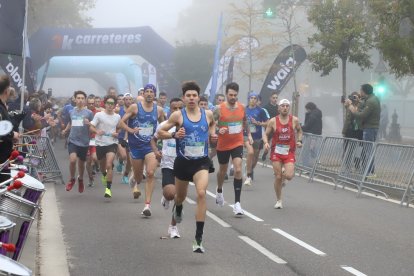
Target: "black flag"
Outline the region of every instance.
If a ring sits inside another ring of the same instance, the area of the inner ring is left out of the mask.
[[[267,104],[270,96],[275,90],[278,95],[288,82],[292,76],[294,69],[296,72],[297,69],[306,58],[307,56],[305,50],[301,46],[294,44],[283,49],[277,57],[271,67],[262,87],[260,94],[263,102],[263,104]],[[293,56],[292,48],[293,48],[294,54]]]
[[[0,67],[8,76],[9,74],[12,84],[12,86],[18,90],[22,89],[23,81],[23,60],[21,56],[8,55],[0,54]],[[30,93],[34,92],[34,76],[31,69],[31,62],[30,58],[26,58],[26,63],[25,86]]]
[[[0,0],[0,32],[1,38],[0,49],[0,53],[5,54],[19,55],[20,56],[22,55],[23,43],[23,38],[25,15],[26,10],[25,8],[26,0]]]

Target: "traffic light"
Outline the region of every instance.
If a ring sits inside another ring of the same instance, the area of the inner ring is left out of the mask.
[[[374,87],[374,92],[376,96],[382,97],[386,95],[388,91],[388,89],[385,78],[384,77],[380,77]]]
[[[263,17],[267,19],[272,19],[276,17],[276,12],[277,0],[263,0]]]

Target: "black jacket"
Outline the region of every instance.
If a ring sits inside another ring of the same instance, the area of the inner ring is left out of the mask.
[[[303,132],[319,135],[323,134],[322,133],[322,112],[317,108],[313,110],[310,110],[312,111],[306,113],[304,125],[302,127]]]
[[[0,163],[2,163],[8,159],[13,149],[13,138],[14,134],[13,131],[6,136],[0,137]],[[7,108],[4,103],[0,100],[0,120],[9,120],[10,122],[10,116],[9,116]]]
[[[266,109],[269,115],[270,119],[277,116],[278,115],[279,115],[278,109],[278,105],[274,106],[274,104],[273,106],[270,102],[265,106],[262,108]]]

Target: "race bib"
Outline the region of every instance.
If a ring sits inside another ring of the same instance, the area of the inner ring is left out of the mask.
[[[277,154],[284,155],[288,155],[289,153],[290,146],[289,145],[285,145],[277,144],[275,148],[275,153]]]
[[[185,145],[184,152],[185,156],[190,157],[203,157],[204,155],[205,142],[197,142],[195,143],[190,144],[192,145]]]
[[[73,119],[72,122],[72,126],[83,126],[84,124],[84,122],[82,118],[80,119]]]
[[[252,124],[250,126],[249,124],[250,132],[251,133],[256,133],[257,130],[256,125]]]
[[[89,146],[96,146],[96,144],[95,139],[91,139],[89,143]]]
[[[142,127],[140,127],[139,134],[139,135],[144,136],[152,136],[153,134],[153,127],[151,124],[150,126]]]
[[[165,150],[165,155],[172,157],[176,157],[176,144],[172,142],[168,142],[167,145],[166,149]]]
[[[241,132],[242,130],[242,126],[241,122],[233,122],[228,124],[228,133],[231,134],[237,134]]]

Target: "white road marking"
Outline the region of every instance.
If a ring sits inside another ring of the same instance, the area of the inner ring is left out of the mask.
[[[354,275],[359,276],[367,276],[367,275],[359,271],[352,267],[344,265],[342,265],[341,268],[345,270]]]
[[[274,228],[272,230],[281,235],[285,237],[303,247],[307,249],[315,254],[322,256],[326,256],[326,253],[323,252],[306,243],[295,237],[287,233],[280,229]]]
[[[267,257],[271,260],[279,264],[287,264],[287,262],[282,259],[271,252],[255,241],[246,236],[239,236],[239,238],[254,248]]]
[[[227,223],[212,213],[208,211],[206,213],[208,217],[209,217],[215,221],[222,226],[227,228],[231,227],[231,225]]]
[[[217,196],[213,193],[207,190],[206,191],[207,194],[215,199],[216,197]]]
[[[195,204],[197,203],[188,197],[186,197],[186,201],[191,204]]]
[[[243,210],[245,215],[258,222],[263,222],[264,220],[252,214],[244,209]],[[234,205],[229,205],[229,207],[233,208]]]

